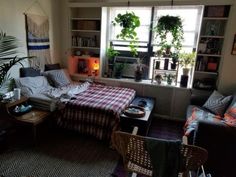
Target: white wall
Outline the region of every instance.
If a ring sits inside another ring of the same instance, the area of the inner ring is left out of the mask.
[[[58,37],[59,33],[58,21],[59,19],[57,14],[57,10],[58,0],[37,0],[39,1],[31,0],[0,0],[0,30],[8,34],[16,37],[20,40],[21,44],[20,52],[19,56],[27,56],[26,38],[25,23],[25,18],[24,13],[29,13],[41,15],[45,15],[49,17],[49,32],[50,38],[51,56],[54,61],[54,59],[58,62],[60,61],[58,54],[59,54],[60,42]],[[19,66],[14,66],[10,74],[14,77],[19,77]],[[27,65],[27,62],[24,64]]]

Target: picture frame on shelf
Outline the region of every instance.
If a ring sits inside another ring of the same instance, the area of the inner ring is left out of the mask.
[[[231,54],[234,55],[236,55],[236,33],[234,36],[234,41],[233,42]]]

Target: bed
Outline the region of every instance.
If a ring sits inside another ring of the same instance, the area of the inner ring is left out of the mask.
[[[82,134],[93,136],[100,140],[109,140],[111,137],[112,131],[118,128],[119,122],[119,114],[128,106],[135,96],[135,90],[128,88],[116,87],[84,82],[86,83],[71,83],[71,81],[61,81],[67,77],[66,74],[62,74],[65,70],[59,70],[57,71],[53,71],[56,78],[53,79],[48,77],[48,72],[45,76],[26,77],[17,79],[16,82],[17,87],[21,88],[23,96],[28,96],[34,105],[40,108],[49,108],[49,105],[60,105],[60,109],[56,111],[57,125],[62,128],[76,131]],[[48,81],[48,80],[50,80],[51,86]]]

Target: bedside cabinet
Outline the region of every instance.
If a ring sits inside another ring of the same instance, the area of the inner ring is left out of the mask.
[[[141,135],[146,136],[148,133],[149,129],[152,119],[152,114],[155,104],[155,99],[151,97],[143,97],[137,96],[131,103],[130,105],[139,106],[143,107],[145,110],[145,114],[143,117],[137,118],[126,116],[123,112],[120,116],[120,124],[121,130],[127,132],[131,133],[134,127],[136,126],[140,129],[138,129],[138,134]]]

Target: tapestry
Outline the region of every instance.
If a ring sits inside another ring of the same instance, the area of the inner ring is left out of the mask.
[[[49,24],[48,17],[39,15],[31,14],[25,14],[27,41],[28,56],[33,56],[37,57],[31,60],[30,61],[30,66],[33,67],[40,68],[38,69],[44,70],[44,65],[47,64],[51,63],[50,53],[49,36]]]

